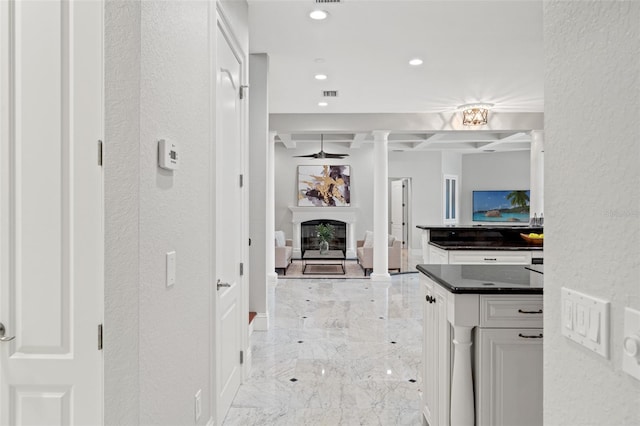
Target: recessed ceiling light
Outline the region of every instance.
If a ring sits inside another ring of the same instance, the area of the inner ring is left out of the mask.
[[[329,106],[328,105],[328,103],[326,102],[320,102],[319,101],[318,106],[323,107]]]
[[[315,79],[320,80],[325,80],[327,79],[327,75],[323,74],[316,74],[315,77]]]
[[[313,10],[309,15],[311,19],[318,20],[323,20],[327,18],[329,14],[328,13],[328,12],[321,10]]]
[[[417,66],[423,64],[423,60],[419,58],[414,58],[409,61],[409,64],[413,66]]]

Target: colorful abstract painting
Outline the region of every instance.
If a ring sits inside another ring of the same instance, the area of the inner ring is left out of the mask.
[[[298,167],[298,206],[312,206],[321,207],[350,206],[350,166],[346,165],[302,165]]]

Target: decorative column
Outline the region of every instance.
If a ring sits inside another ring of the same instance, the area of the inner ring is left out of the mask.
[[[276,132],[269,132],[269,137],[267,151],[267,171],[266,198],[265,232],[266,236],[265,249],[267,277],[269,282],[277,282],[277,274],[275,271],[275,246],[274,242],[275,226],[275,145]]]
[[[453,368],[451,384],[451,391],[450,422],[452,426],[473,426],[475,419],[472,367],[471,351],[472,341],[471,339],[473,327],[461,326],[453,326],[453,343],[454,347]]]
[[[374,169],[373,190],[374,224],[373,271],[371,274],[371,280],[378,281],[390,281],[390,276],[388,272],[388,159],[388,131],[374,131]]]
[[[539,130],[535,130],[531,132],[530,170],[530,212],[531,218],[535,214],[539,217],[544,211],[544,132]]]

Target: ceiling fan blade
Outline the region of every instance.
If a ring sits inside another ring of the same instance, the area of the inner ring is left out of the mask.
[[[347,156],[349,156],[349,154],[339,154],[325,153],[325,158],[331,158],[342,159]]]
[[[302,155],[294,156],[294,157],[311,158],[318,158],[317,155],[319,154],[315,153],[317,154]]]

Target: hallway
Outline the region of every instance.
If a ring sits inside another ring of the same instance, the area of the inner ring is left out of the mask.
[[[422,307],[417,274],[394,275],[390,284],[363,280],[312,279],[306,280],[280,280],[277,285],[269,288],[270,330],[266,332],[254,332],[252,336],[253,366],[251,376],[240,388],[223,425],[420,425]]]

